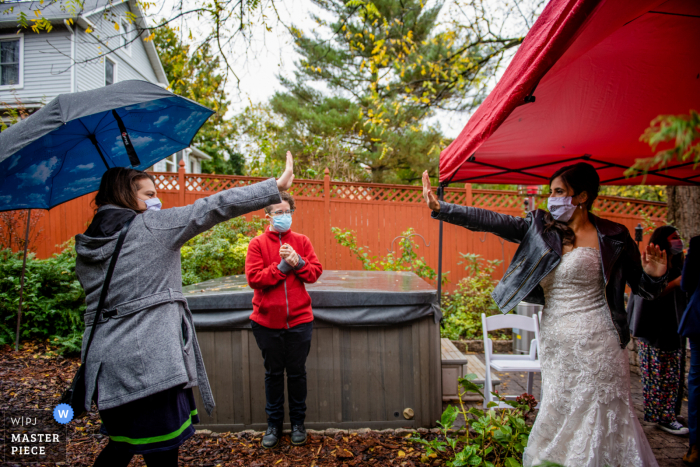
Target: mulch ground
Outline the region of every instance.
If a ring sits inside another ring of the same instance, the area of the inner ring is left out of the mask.
[[[426,451],[406,438],[411,435],[363,430],[359,433],[338,432],[331,436],[311,434],[307,445],[299,447],[292,446],[288,436],[284,436],[280,447],[270,452],[260,447],[260,434],[250,433],[197,434],[188,440],[180,449],[180,465],[213,466],[244,466],[251,467],[274,466],[280,467],[295,466],[352,466],[363,465],[392,466],[445,465],[444,459],[430,458],[425,464],[420,462]],[[19,352],[15,352],[10,346],[0,346],[0,409],[39,409],[52,410],[57,404],[63,390],[68,386],[79,366],[79,359],[56,356],[45,343],[30,342],[23,344]],[[68,464],[78,466],[91,466],[108,439],[99,433],[100,421],[97,411],[92,411],[84,419],[71,421],[68,425]],[[135,456],[130,466],[144,466],[141,456]],[[424,437],[429,439],[438,435],[425,432]]]
[[[381,432],[358,429],[359,433],[338,432],[332,435],[310,434],[308,444],[301,447],[292,447],[288,435],[284,437],[280,447],[271,452],[260,448],[260,434],[250,433],[196,434],[180,448],[180,465],[204,466],[248,466],[252,467],[273,466],[356,466],[361,465],[392,466],[445,465],[445,459],[433,458],[421,463],[425,451],[419,446],[407,440],[408,433],[397,434],[390,430]],[[56,356],[45,343],[30,342],[23,344],[20,352],[14,352],[10,346],[0,346],[0,410],[15,409],[39,409],[52,410],[57,405],[61,393],[72,379],[79,365],[79,359]],[[681,459],[687,448],[687,438],[673,436],[658,429],[654,424],[643,422],[643,409],[642,390],[639,376],[632,374],[631,389],[635,410],[661,467],[680,467],[684,465]],[[107,444],[107,438],[99,434],[100,421],[97,411],[92,411],[84,418],[68,424],[68,461],[70,465],[91,466],[100,450]],[[525,392],[525,374],[501,375],[501,393],[518,394]],[[135,456],[130,466],[144,466],[141,456]],[[431,439],[437,435],[421,428],[423,438]],[[537,375],[533,392],[538,396],[540,383]],[[687,417],[687,402],[684,401],[682,415]]]

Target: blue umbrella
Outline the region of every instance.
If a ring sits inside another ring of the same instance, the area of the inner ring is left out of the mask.
[[[102,174],[110,167],[131,167],[142,170],[191,144],[193,138],[213,111],[197,103],[174,94],[149,82],[131,80],[89,91],[60,95],[34,114],[0,133],[0,211],[31,208],[48,209],[98,189]]]
[[[28,236],[31,209],[48,209],[70,200],[97,190],[104,172],[110,167],[130,167],[143,170],[170,155],[189,146],[198,131],[213,111],[193,101],[176,95],[156,85],[145,81],[131,80],[89,91],[60,95],[34,114],[0,133],[0,211],[28,209],[27,230]],[[27,243],[25,239],[17,328],[16,350],[18,349]]]

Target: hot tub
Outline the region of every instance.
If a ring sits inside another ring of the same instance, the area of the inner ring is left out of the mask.
[[[315,320],[312,344],[307,362],[308,388],[306,426],[311,429],[340,428],[366,428],[379,429],[405,427],[413,428],[433,426],[440,417],[442,408],[440,337],[439,328],[439,312],[436,289],[413,273],[374,271],[325,271],[318,282],[307,287],[313,303]],[[193,314],[197,335],[216,403],[212,417],[200,410],[201,423],[197,428],[218,431],[264,430],[266,425],[263,359],[250,327],[253,291],[247,285],[245,276],[240,275],[213,280],[185,287],[184,291]],[[203,407],[199,393],[195,390],[198,406]],[[289,429],[289,418],[285,414],[285,427]]]

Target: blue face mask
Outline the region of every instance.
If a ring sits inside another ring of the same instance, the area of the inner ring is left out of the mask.
[[[278,232],[283,233],[287,231],[291,228],[292,222],[292,218],[291,214],[284,214],[278,216],[272,217],[272,223],[274,230]]]

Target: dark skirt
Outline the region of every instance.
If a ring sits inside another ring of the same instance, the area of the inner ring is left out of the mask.
[[[179,386],[128,403],[114,408],[99,411],[102,423],[100,433],[110,436],[110,442],[117,445],[127,451],[136,454],[142,454],[170,450],[178,447],[194,434],[195,430],[193,424],[200,423],[191,387],[186,389]]]

